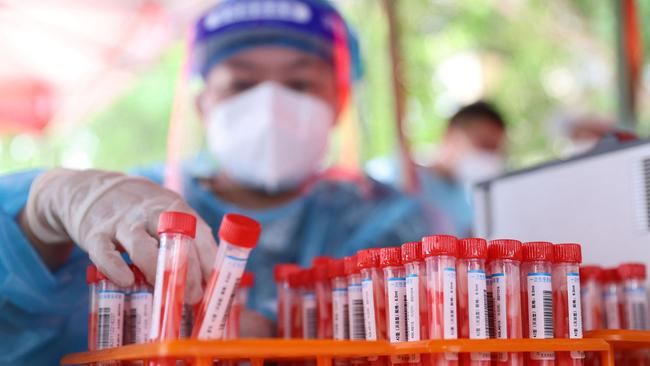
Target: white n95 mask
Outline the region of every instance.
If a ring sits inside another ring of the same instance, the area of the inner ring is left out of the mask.
[[[218,162],[221,169],[236,181],[247,186],[271,192],[276,192],[297,187],[320,169],[328,147],[330,130],[334,123],[335,116],[333,109],[320,99],[303,93],[296,92],[276,82],[268,81],[217,104],[208,116],[207,127],[207,146]]]
[[[505,169],[505,165],[501,156],[495,153],[485,151],[475,150],[466,153],[455,166],[453,173],[456,179],[469,187],[481,181],[492,178],[502,173]]]

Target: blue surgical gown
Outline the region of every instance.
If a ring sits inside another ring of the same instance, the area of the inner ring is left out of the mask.
[[[345,256],[365,247],[398,245],[402,242],[416,240],[436,230],[435,224],[423,214],[417,202],[380,183],[370,180],[369,189],[365,190],[350,182],[319,181],[305,195],[279,207],[262,210],[247,210],[223,202],[200,184],[197,176],[186,170],[183,178],[185,199],[216,232],[225,212],[238,212],[253,217],[263,224],[263,232],[258,247],[253,251],[247,268],[255,273],[256,281],[248,306],[274,319],[275,307],[275,288],[272,271],[275,264],[282,262],[294,262],[308,266],[315,255]],[[88,298],[85,280],[85,268],[89,263],[87,254],[76,248],[64,266],[53,273],[48,270],[23,234],[17,222],[17,217],[26,202],[31,181],[41,172],[31,171],[0,177],[0,337],[0,365],[56,365],[64,354],[86,350]],[[152,168],[136,172],[157,182],[161,182],[161,169]]]

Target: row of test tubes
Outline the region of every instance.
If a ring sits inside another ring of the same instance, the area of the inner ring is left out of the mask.
[[[178,212],[164,212],[160,218],[158,231],[160,242],[156,279],[153,287],[148,284],[144,276],[134,265],[130,266],[135,278],[135,284],[127,289],[118,287],[93,265],[87,268],[87,279],[89,293],[88,349],[92,351],[151,341],[161,341],[192,337],[200,339],[233,339],[239,337],[239,327],[242,310],[246,305],[249,290],[254,284],[253,273],[243,272],[250,253],[255,246],[261,232],[261,226],[253,220],[241,215],[229,214],[224,217],[219,232],[219,245],[213,271],[204,288],[204,296],[201,302],[194,306],[187,305],[184,300],[188,256],[195,236],[196,218],[190,214]]]
[[[274,269],[278,290],[278,335],[284,338],[329,338],[343,340],[387,340],[393,343],[430,339],[547,338],[582,338],[582,323],[579,268],[581,261],[581,247],[577,244],[554,244],[547,242],[522,243],[515,240],[494,240],[489,242],[480,238],[459,239],[448,235],[434,235],[396,247],[365,249],[352,256],[336,259],[321,256],[315,259],[311,268],[303,269],[293,264],[281,264]],[[493,364],[546,366],[561,365],[582,366],[585,356],[582,352],[476,353],[466,354],[413,355],[355,360],[337,360],[341,363],[384,365],[459,365],[488,366]]]

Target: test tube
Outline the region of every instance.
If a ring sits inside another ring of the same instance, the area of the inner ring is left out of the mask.
[[[491,240],[488,249],[489,298],[493,301],[492,337],[499,339],[518,339],[523,338],[522,323],[521,292],[521,276],[520,271],[522,256],[521,242],[507,239]],[[522,353],[502,353],[497,354],[495,358],[497,366],[524,366],[524,358]]]
[[[617,269],[618,273],[623,289],[623,321],[625,329],[642,330],[649,330],[648,319],[648,300],[645,286],[646,274],[646,268],[644,264],[640,263],[623,263]]]
[[[426,269],[422,253],[422,247],[421,242],[408,242],[401,245],[401,254],[406,276],[406,335],[407,341],[419,341],[428,338],[427,290],[426,287]],[[428,366],[432,365],[431,354],[423,354],[419,355],[421,365]]]
[[[458,241],[457,281],[458,307],[459,316],[458,320],[460,338],[481,339],[489,339],[487,285],[486,274],[487,242],[480,238],[467,238]],[[473,352],[469,354],[465,353],[461,355],[462,365],[483,366],[490,366],[492,355],[488,352]]]
[[[158,223],[158,234],[160,238],[160,246],[158,250],[158,261],[156,269],[156,283],[154,284],[153,309],[149,339],[155,341],[163,341],[176,339],[180,338],[181,324],[181,319],[183,311],[183,301],[185,294],[185,282],[187,275],[187,264],[188,254],[196,233],[196,218],[192,215],[182,212],[167,211],[161,214]],[[170,360],[169,365],[176,363]],[[161,359],[160,363],[168,363]]]
[[[144,275],[133,263],[130,267],[134,275],[134,284],[129,291],[126,297],[125,302],[124,335],[123,344],[127,345],[132,344],[145,343],[148,339],[151,324],[153,300],[153,290],[146,280]]]
[[[303,338],[303,327],[302,304],[302,268],[296,272],[289,275],[289,284],[290,292],[289,290],[290,308],[291,338]]]
[[[332,303],[332,328],[333,339],[338,340],[345,340],[349,339],[349,320],[347,278],[345,274],[344,261],[343,259],[337,259],[332,261],[328,265],[328,275],[331,279]]]
[[[456,258],[457,254],[457,238],[449,235],[433,235],[422,238],[422,251],[425,258],[427,278],[427,295],[429,320],[429,339],[457,339],[458,335],[457,310]],[[454,353],[434,354],[434,364],[441,366],[458,366],[458,354]]]
[[[96,350],[97,338],[98,305],[97,302],[97,268],[93,265],[88,265],[86,271],[86,280],[89,292],[89,304],[88,327],[88,350],[92,351]]]
[[[219,339],[223,338],[227,319],[237,286],[242,276],[251,251],[256,245],[261,233],[261,226],[257,221],[245,216],[231,213],[225,215],[219,228],[219,246],[214,266],[206,288],[203,300],[196,315],[195,324],[193,330],[193,337],[204,340],[211,339]]]
[[[579,270],[580,278],[581,297],[582,309],[582,322],[584,331],[588,331],[604,328],[602,292],[602,278],[603,270],[600,266],[581,266]],[[586,354],[585,360],[585,364],[595,366],[600,366],[600,359],[597,353],[591,352]]]
[[[305,269],[300,272],[302,289],[301,299],[302,299],[301,305],[302,319],[302,339],[317,339],[317,303],[314,285],[314,273],[313,268],[309,269]]]
[[[582,311],[582,320],[584,332],[604,328],[603,319],[602,282],[603,270],[600,266],[589,265],[579,267],[580,280]]]
[[[314,257],[312,261],[314,281],[314,287],[316,296],[318,325],[317,326],[317,339],[332,339],[332,333],[333,329],[332,320],[332,294],[330,281],[328,275],[328,264],[334,260],[330,257],[324,256]]]
[[[522,249],[523,260],[522,267],[522,288],[522,307],[524,331],[528,338],[535,339],[546,339],[554,337],[553,303],[552,280],[551,274],[554,255],[553,244],[548,242],[530,242],[523,244]],[[528,356],[527,366],[554,366],[555,352],[530,352]]]
[[[406,342],[406,286],[405,271],[401,259],[401,247],[389,247],[380,249],[380,265],[383,270],[385,287],[386,315],[388,335],[388,339],[390,343]],[[390,357],[390,361],[391,365],[407,365],[411,362],[415,363],[419,363],[419,359],[418,355],[395,355]]]
[[[622,288],[620,284],[620,279],[616,268],[608,268],[603,270],[603,291],[602,295],[603,301],[604,325],[606,329],[623,329],[623,299]]]
[[[554,260],[552,276],[552,281],[554,304],[553,308],[555,315],[554,334],[556,338],[582,339],[583,335],[581,295],[579,265],[582,261],[581,252],[581,245],[571,243],[569,244],[558,244],[554,245]],[[571,352],[557,352],[557,364],[561,366],[583,366],[585,355],[583,351],[573,351]]]
[[[363,296],[360,271],[358,267],[357,256],[353,255],[344,258],[344,268],[347,278],[348,294],[349,334],[351,340],[362,340],[366,339],[364,317]]]
[[[358,266],[362,279],[362,289],[363,311],[365,340],[382,340],[386,339],[385,303],[383,274],[380,268],[380,257],[378,248],[360,250],[357,254]]]
[[[117,347],[121,346],[123,341],[123,316],[125,295],[122,289],[109,280],[103,273],[98,270],[97,275],[97,340],[95,349],[100,350]],[[118,361],[99,362],[97,365],[119,365]]]
[[[238,287],[236,290],[231,309],[228,317],[225,336],[224,339],[236,339],[240,338],[240,324],[242,309],[245,309],[248,301],[249,290],[253,287],[255,279],[254,273],[250,272],[244,272]]]
[[[279,338],[289,339],[292,338],[292,332],[291,311],[292,305],[289,281],[289,275],[300,271],[300,267],[296,264],[282,263],[284,264],[279,264],[274,267],[274,278],[277,289],[277,334]]]
[[[625,329],[640,330],[648,330],[648,304],[647,295],[645,287],[646,273],[646,268],[644,264],[640,263],[625,263],[618,266],[617,270],[621,285],[623,294],[623,300],[622,304],[623,314],[622,320]],[[623,363],[626,365],[637,365],[644,366],[647,364],[648,352],[644,350],[633,350],[623,353]]]

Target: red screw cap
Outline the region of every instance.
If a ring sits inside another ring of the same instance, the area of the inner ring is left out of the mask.
[[[298,288],[302,286],[302,270],[300,269],[297,271],[289,274],[288,277],[288,283],[291,288]]]
[[[580,278],[581,282],[584,282],[590,280],[602,281],[604,272],[602,267],[593,265],[587,265],[585,266],[581,266],[579,270]]]
[[[422,253],[422,246],[421,242],[408,242],[401,245],[401,253],[402,261],[404,264],[413,262],[422,261],[423,258]]]
[[[255,280],[255,276],[254,273],[250,272],[244,272],[241,278],[239,285],[240,288],[252,288],[254,284]]]
[[[553,246],[554,252],[554,259],[555,263],[576,263],[578,264],[582,262],[581,252],[581,248],[580,244],[570,243],[565,244],[557,244]]]
[[[458,257],[468,259],[487,259],[487,240],[480,238],[466,238],[458,241],[457,248],[458,246]]]
[[[345,276],[345,272],[344,259],[335,259],[328,264],[328,276],[330,279],[338,277],[342,277]]]
[[[274,278],[276,283],[286,282],[289,281],[289,276],[292,274],[297,272],[301,270],[300,266],[296,264],[286,263],[275,265],[274,270]]]
[[[438,256],[443,255],[457,257],[458,250],[457,247],[457,243],[458,239],[456,237],[449,235],[434,235],[430,236],[427,236],[422,239],[422,252],[424,257]]]
[[[262,230],[262,226],[256,221],[244,215],[229,213],[224,216],[219,229],[219,237],[227,242],[237,246],[249,248],[254,248],[256,245]]]
[[[159,218],[158,228],[157,232],[159,235],[163,233],[176,233],[185,235],[195,239],[196,231],[196,217],[188,213],[171,211],[162,212]]]
[[[602,279],[603,283],[606,284],[610,284],[615,283],[613,284],[620,282],[620,278],[619,276],[618,269],[616,268],[607,268],[603,270]]]
[[[388,247],[386,248],[380,248],[380,265],[382,268],[386,267],[397,266],[402,266],[401,255],[401,247]]]
[[[346,275],[349,275],[359,273],[359,268],[357,262],[357,255],[352,255],[354,256],[350,256],[344,257],[344,270]]]
[[[107,276],[97,269],[96,272],[96,282],[99,282],[105,280],[110,281]]]
[[[502,259],[506,259],[518,261],[522,261],[522,244],[520,241],[507,239],[498,239],[490,241],[488,248],[488,256],[489,260]]]
[[[630,280],[634,279],[639,280],[646,280],[646,268],[645,264],[641,263],[625,263],[618,266],[617,270],[619,276],[621,280]]]
[[[134,276],[134,283],[137,284],[142,284],[146,283],[146,279],[144,275],[138,267],[133,264],[130,264],[129,266]]]
[[[86,271],[86,280],[87,284],[93,284],[97,282],[97,270],[96,266],[92,265],[88,265]]]
[[[312,265],[314,269],[314,276],[316,281],[321,282],[329,280],[328,273],[328,265],[334,260],[330,257],[326,256],[317,256],[319,257],[314,257],[312,261]]]
[[[553,244],[549,242],[528,242],[523,244],[522,249],[522,255],[523,261],[531,262],[532,261],[548,261],[552,262],[554,258],[554,253]]]
[[[365,249],[358,251],[357,255],[358,265],[359,269],[374,268],[379,267],[379,261],[380,257],[379,253],[380,249],[378,248],[368,248],[370,249]]]

